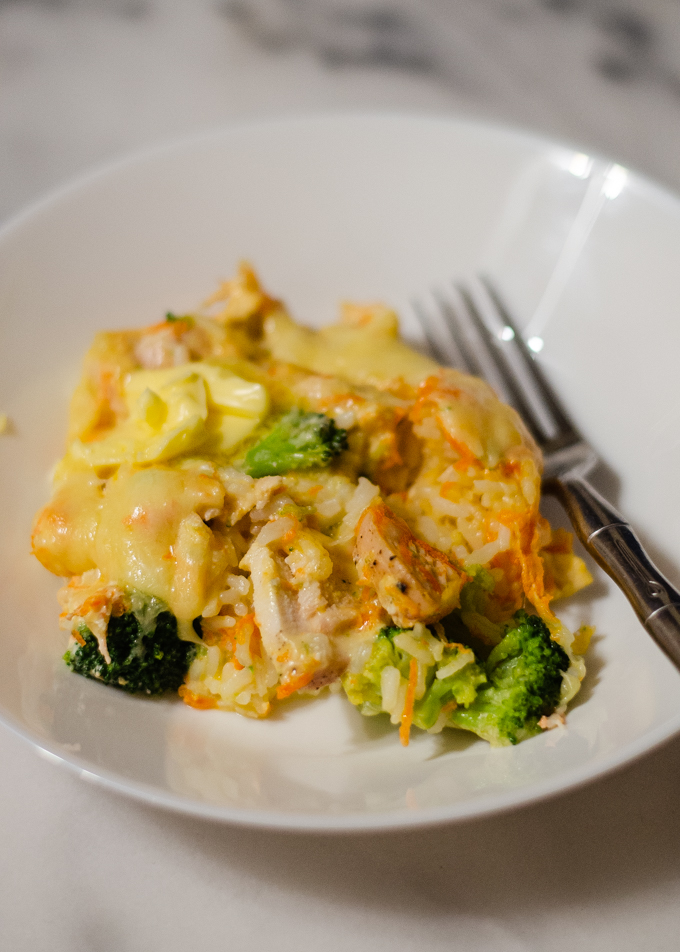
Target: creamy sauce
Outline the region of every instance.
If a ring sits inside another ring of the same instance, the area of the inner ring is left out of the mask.
[[[315,372],[337,375],[353,383],[366,383],[379,386],[399,378],[414,387],[441,368],[433,361],[411,348],[399,338],[397,316],[386,309],[376,318],[366,319],[364,323],[339,323],[314,331],[297,325],[285,314],[281,313],[271,316],[265,324],[266,339],[274,357],[278,360],[296,365]]]

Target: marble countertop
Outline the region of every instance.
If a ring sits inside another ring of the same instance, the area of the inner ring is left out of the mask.
[[[275,947],[282,952],[299,949],[500,952],[676,950],[680,925],[680,738],[619,773],[565,796],[509,814],[453,827],[407,834],[329,837],[275,834],[228,828],[157,811],[87,784],[42,759],[24,742],[0,726],[0,948],[24,952],[98,952]],[[137,148],[244,118],[304,112],[383,108],[489,117],[578,143],[680,189],[680,2],[674,0],[399,0],[0,0],[0,222],[66,179]]]
[[[315,110],[392,109],[464,113],[495,118],[596,149],[680,189],[680,4],[675,0],[424,0],[406,0],[1,0],[0,5],[0,221],[48,189],[93,165],[142,146],[246,117]]]

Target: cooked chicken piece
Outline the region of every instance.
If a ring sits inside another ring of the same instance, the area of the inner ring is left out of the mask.
[[[368,507],[360,518],[357,529],[354,557],[359,574],[376,589],[381,604],[399,627],[412,627],[416,622],[433,623],[448,614],[459,605],[460,590],[466,577],[463,571],[438,550],[415,537],[406,522],[394,514],[382,501]]]
[[[263,645],[280,675],[279,697],[284,697],[306,686],[319,687],[336,679],[347,663],[335,655],[334,646],[324,632],[332,633],[348,624],[352,617],[337,606],[328,607],[326,598],[322,594],[319,582],[326,579],[332,572],[332,563],[325,549],[318,540],[322,535],[300,527],[292,517],[284,516],[270,521],[261,531],[240,563],[240,567],[249,571],[253,588],[253,606]],[[296,579],[296,569],[304,570],[304,581]]]
[[[228,524],[233,527],[245,515],[253,510],[262,510],[272,498],[283,489],[284,481],[281,476],[271,476],[255,479],[241,472],[230,466],[225,466],[220,469],[220,477],[225,490],[225,508]]]

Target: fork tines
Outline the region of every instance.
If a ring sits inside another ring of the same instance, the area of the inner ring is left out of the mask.
[[[465,283],[459,282],[445,292],[433,292],[430,298],[413,303],[413,308],[433,351],[439,360],[486,379],[502,400],[516,408],[537,441],[545,450],[554,450],[581,439],[543,377],[529,349],[490,282],[483,278],[474,278]]]

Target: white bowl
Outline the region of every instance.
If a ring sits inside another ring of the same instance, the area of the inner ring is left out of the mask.
[[[404,311],[406,334],[419,335],[406,310],[407,298],[459,275],[488,270],[531,335],[542,339],[541,364],[607,465],[601,483],[638,528],[662,567],[677,580],[680,563],[680,405],[678,398],[680,203],[636,174],[561,146],[487,125],[432,118],[354,116],[290,120],[237,127],[142,155],[88,177],[25,213],[0,234],[0,307],[4,325],[0,405],[13,424],[0,441],[1,571],[0,711],[3,721],[55,759],[128,794],[184,812],[245,824],[294,829],[340,830],[403,827],[482,815],[563,791],[625,763],[680,729],[680,676],[640,627],[622,594],[598,571],[593,589],[560,608],[567,624],[594,623],[597,630],[582,691],[563,727],[509,749],[494,750],[457,731],[435,737],[418,732],[406,750],[380,719],[364,719],[340,696],[291,703],[266,722],[214,711],[196,712],[175,699],[149,702],[73,675],[61,661],[66,636],[57,629],[56,581],[29,554],[31,516],[49,496],[48,472],[62,451],[68,396],[77,378],[80,359],[95,330],[153,323],[169,310],[192,309],[246,256],[301,320],[316,324],[332,319],[339,299],[384,299]]]

